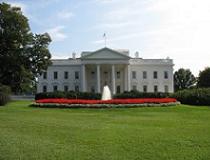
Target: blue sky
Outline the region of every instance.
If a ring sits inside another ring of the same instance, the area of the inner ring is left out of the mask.
[[[104,43],[103,34],[106,33],[107,37],[107,46],[116,49],[129,49],[132,56],[138,50],[141,58],[164,58],[169,57],[174,59],[175,69],[182,68],[190,68],[192,72],[196,75],[207,66],[210,66],[210,0],[120,0],[4,0],[0,2],[7,2],[15,6],[20,6],[24,14],[28,17],[30,26],[33,33],[41,33],[48,32],[51,36],[53,41],[50,45],[50,50],[52,54],[53,58],[67,58],[72,56],[72,52],[76,52],[79,58],[81,51],[94,50],[104,47]]]

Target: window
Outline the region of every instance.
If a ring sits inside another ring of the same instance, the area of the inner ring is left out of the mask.
[[[165,93],[168,93],[169,92],[168,85],[165,85],[164,88]]]
[[[75,79],[79,79],[79,72],[77,70],[75,73]]]
[[[156,85],[154,85],[154,92],[158,92],[158,86]]]
[[[44,91],[42,92],[47,92],[47,87],[48,86],[44,85],[42,90]]]
[[[132,88],[132,90],[136,91],[137,90],[137,86],[135,85],[133,85]]]
[[[164,79],[168,79],[168,72],[166,71],[164,71]]]
[[[67,92],[68,92],[68,85],[65,85],[64,87],[64,91]]]
[[[47,79],[47,72],[43,72],[43,79]]]
[[[93,85],[91,88],[91,92],[94,93],[95,93],[95,87]]]
[[[143,71],[143,79],[147,79],[147,72],[145,71]]]
[[[79,86],[77,85],[75,85],[75,91],[79,92]]]
[[[54,72],[54,79],[58,79],[58,72],[56,72],[58,71]]]
[[[117,85],[117,93],[120,93],[121,91],[120,85]]]
[[[156,79],[158,78],[158,73],[159,72],[155,71],[153,73],[153,78]]]
[[[68,79],[68,72],[66,70],[64,73],[64,79]]]
[[[57,85],[54,85],[53,88],[53,90],[55,93],[58,89]]]
[[[136,79],[136,71],[132,71],[132,79]]]
[[[147,85],[144,85],[143,88],[143,92],[147,92]]]
[[[92,79],[96,78],[95,77],[95,72],[93,71],[92,70],[91,75]]]
[[[120,71],[117,71],[117,79],[120,79]]]
[[[108,78],[108,72],[106,70],[104,73],[104,78]]]

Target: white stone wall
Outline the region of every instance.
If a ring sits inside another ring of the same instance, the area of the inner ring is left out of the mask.
[[[47,91],[49,92],[53,91],[53,86],[56,85],[58,86],[58,90],[64,91],[64,86],[67,85],[70,91],[71,90],[75,90],[75,85],[79,85],[80,91],[81,89],[81,66],[76,65],[64,66],[55,66],[51,65],[53,66],[48,67],[47,74],[47,79],[43,79],[43,76],[40,76],[38,79],[38,83],[39,81],[37,88],[37,93],[42,92],[43,88],[43,85],[47,85]],[[78,71],[79,73],[79,80],[75,80],[75,72]],[[54,79],[54,71],[57,71],[58,73],[58,79]],[[64,72],[67,71],[68,71],[68,79],[65,79],[64,76]]]
[[[166,85],[168,86],[168,90],[169,92],[173,92],[174,91],[173,86],[173,67],[170,65],[131,65],[130,81],[131,81],[131,89],[133,88],[132,86],[135,85],[137,86],[137,90],[142,91],[143,91],[143,86],[146,85],[147,85],[147,91],[150,92],[154,92],[154,85],[157,85],[158,87],[158,92],[165,92],[165,90],[164,86]],[[156,71],[157,71],[158,75],[157,79],[154,79],[153,76],[153,72]],[[143,79],[143,71],[146,71],[147,73],[147,78],[145,79]],[[135,71],[136,73],[136,79],[133,79],[132,76],[132,71]],[[168,79],[165,79],[164,76],[164,71],[167,71],[168,73]]]
[[[147,92],[154,92],[154,85],[158,85],[158,92],[165,92],[164,86],[167,85],[169,93],[174,91],[173,82],[173,61],[170,59],[146,59],[134,58],[129,60],[115,60],[115,61],[103,59],[97,60],[84,60],[82,61],[79,59],[53,60],[53,65],[48,68],[47,73],[47,79],[43,79],[43,76],[38,77],[38,81],[37,92],[43,92],[43,86],[46,85],[47,87],[47,91],[49,92],[53,91],[53,86],[57,85],[59,90],[63,91],[66,84],[69,90],[75,90],[75,85],[79,85],[79,90],[81,91],[83,90],[82,85],[82,64],[85,64],[86,72],[86,83],[85,81],[87,91],[91,91],[91,86],[94,86],[96,93],[97,91],[97,74],[96,65],[100,63],[100,73],[101,77],[100,79],[101,89],[101,93],[105,81],[108,81],[111,91],[112,89],[111,67],[113,63],[115,66],[115,89],[117,92],[117,86],[120,85],[121,92],[129,88],[132,90],[133,86],[135,85],[139,91],[143,92],[143,86],[147,84]],[[158,72],[158,78],[156,79],[153,78],[153,74],[154,70]],[[69,75],[68,79],[64,79],[64,71],[68,71]],[[108,71],[109,76],[108,80],[103,77],[105,71]],[[79,72],[79,80],[75,80],[75,71]],[[54,71],[58,71],[58,79],[54,79]],[[132,71],[136,71],[136,79],[132,79]],[[147,71],[147,79],[143,79],[143,71]],[[168,71],[168,79],[164,79],[164,71]],[[117,78],[117,72],[120,71],[120,79]],[[95,73],[93,78],[91,72],[94,71]],[[130,82],[130,85],[127,84]]]

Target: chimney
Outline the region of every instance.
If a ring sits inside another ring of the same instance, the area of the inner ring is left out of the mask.
[[[135,53],[135,58],[139,58],[139,52],[137,50]]]
[[[72,58],[75,59],[76,59],[76,53],[74,51],[72,54]]]

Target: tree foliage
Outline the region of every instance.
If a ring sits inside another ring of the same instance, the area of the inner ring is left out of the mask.
[[[196,80],[196,79],[189,69],[185,69],[181,68],[179,70],[174,73],[174,85],[175,91],[180,90],[186,89],[191,87],[195,84]]]
[[[46,33],[37,35],[37,34],[34,35],[31,31],[28,23],[28,19],[23,15],[20,8],[16,7],[12,7],[8,4],[4,3],[0,3],[0,83],[10,86],[13,92],[19,92],[24,91],[24,88],[33,84],[37,76],[51,64],[50,57],[51,59],[51,55],[48,49],[48,46],[51,41],[50,36]]]
[[[198,87],[210,87],[210,67],[208,67],[206,68],[202,71],[199,73],[198,81],[198,85],[197,83]]]

